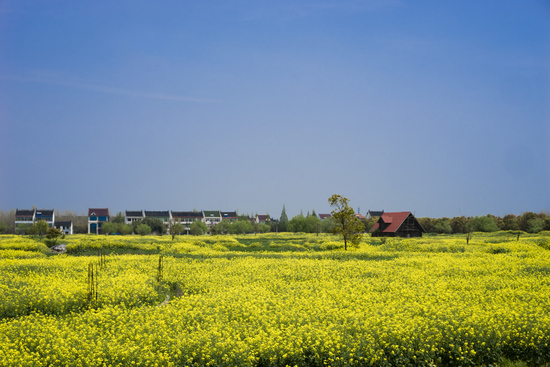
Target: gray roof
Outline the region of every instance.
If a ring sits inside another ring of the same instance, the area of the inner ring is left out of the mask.
[[[169,211],[145,211],[145,217],[170,217]]]
[[[143,212],[141,211],[126,211],[126,217],[143,217]]]

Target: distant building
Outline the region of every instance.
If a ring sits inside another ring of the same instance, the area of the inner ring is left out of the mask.
[[[64,234],[68,235],[73,234],[73,222],[71,221],[57,221],[55,222],[54,223],[54,227],[61,231]]]
[[[30,226],[34,224],[35,216],[35,209],[28,210],[24,209],[16,209],[15,220],[15,229],[19,228],[23,228],[27,226]]]
[[[42,220],[48,223],[48,227],[53,227],[55,219],[55,214],[53,209],[49,210],[44,210],[46,209],[38,210],[39,209],[35,210],[35,222]]]
[[[88,233],[97,234],[102,233],[101,229],[102,223],[110,221],[110,213],[108,208],[89,208],[88,213]]]
[[[263,223],[264,225],[267,221],[271,221],[271,217],[270,219],[269,215],[256,215],[255,219],[254,217],[254,222],[258,224],[259,224]]]
[[[44,209],[32,209],[28,210],[24,209],[16,209],[15,218],[15,228],[21,228],[26,226],[30,226],[41,220],[46,222],[50,228],[54,226],[55,216],[54,210]]]
[[[198,211],[172,211],[172,220],[180,223],[185,226],[186,234],[189,234],[190,230],[190,225],[195,221],[202,221],[203,217],[203,213]]]
[[[426,232],[411,212],[390,212],[382,214],[377,222],[372,227],[369,232],[371,232],[373,237],[422,237],[422,233]]]
[[[142,220],[144,217],[143,211],[139,210],[141,211],[125,211],[125,224],[133,224],[134,222]]]
[[[209,226],[217,225],[222,219],[221,212],[219,211],[203,211],[203,222]]]
[[[322,220],[324,220],[328,218],[331,218],[331,214],[319,214],[319,218]]]
[[[229,220],[231,223],[237,220],[238,218],[237,214],[234,210],[234,212],[223,212],[222,210],[221,215],[222,220]]]
[[[370,210],[367,212],[366,219],[370,219],[374,217],[378,217],[382,216],[383,213],[384,215],[384,211],[372,211]]]
[[[157,218],[162,221],[167,226],[172,218],[169,210],[166,211],[144,211],[144,217],[147,218]]]

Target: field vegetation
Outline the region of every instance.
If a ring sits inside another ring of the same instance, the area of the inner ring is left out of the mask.
[[[139,236],[111,236],[71,235],[59,241],[67,245],[67,254],[53,255],[41,238],[9,235],[0,236],[0,366],[374,366],[543,366],[550,361],[550,232],[532,234],[516,231],[472,233],[467,243],[467,235],[431,235],[416,239],[373,238],[365,235],[361,242],[346,251],[340,237],[327,234],[281,233],[211,236]]]

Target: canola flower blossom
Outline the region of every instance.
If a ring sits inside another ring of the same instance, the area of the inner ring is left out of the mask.
[[[439,236],[416,239],[382,241],[369,237],[354,251],[342,251],[335,237],[289,234],[252,237],[226,236],[187,238],[172,242],[165,238],[76,237],[73,244],[82,251],[88,248],[118,248],[122,246],[157,253],[142,255],[108,255],[105,266],[98,270],[98,299],[88,303],[86,296],[87,265],[95,256],[5,256],[0,259],[0,366],[393,366],[465,366],[496,365],[504,358],[541,365],[550,360],[550,252],[544,247],[550,237],[547,233],[511,241],[503,234],[497,235],[477,235],[468,247],[455,236]],[[158,255],[163,254],[162,281],[157,281]],[[5,250],[0,239],[0,251],[19,251],[13,239]],[[167,294],[171,296],[169,304],[159,306]]]

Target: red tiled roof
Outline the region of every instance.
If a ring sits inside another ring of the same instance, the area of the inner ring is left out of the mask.
[[[89,208],[88,215],[89,216],[95,215],[96,216],[110,216],[108,208]]]
[[[319,218],[322,220],[326,218],[330,218],[331,216],[331,214],[319,214]]]
[[[268,215],[258,215],[258,220],[261,221],[267,221],[269,217]]]
[[[381,232],[389,233],[396,232],[405,220],[412,212],[388,212],[383,214],[382,215],[378,222],[374,224],[370,231],[372,232],[379,228],[379,222],[381,221],[390,225]]]
[[[355,216],[359,219],[365,219],[366,217],[359,213],[356,213]]]

